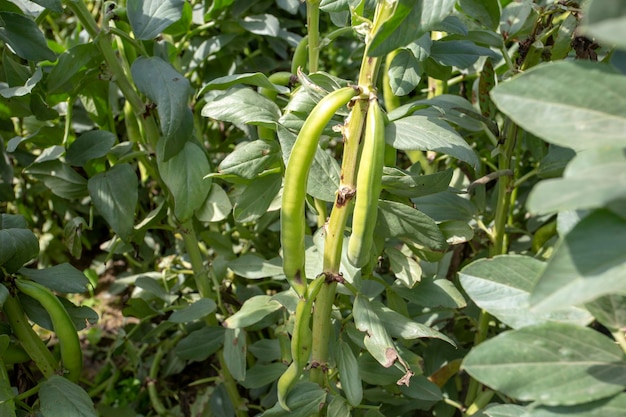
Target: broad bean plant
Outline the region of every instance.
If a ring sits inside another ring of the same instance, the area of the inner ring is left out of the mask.
[[[0,416],[178,416],[252,416],[623,417],[626,406],[626,47],[626,7],[621,0],[211,0],[0,0],[0,306]]]

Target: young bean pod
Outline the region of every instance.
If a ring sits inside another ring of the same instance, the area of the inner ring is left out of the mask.
[[[296,318],[292,335],[291,344],[291,349],[293,360],[289,367],[279,379],[277,387],[278,401],[282,408],[289,411],[286,402],[287,395],[302,373],[308,362],[311,350],[312,340],[312,333],[310,327],[310,319],[312,315],[313,302],[320,290],[325,280],[325,275],[322,274],[315,279],[309,287],[305,298],[300,299],[296,308],[295,315]]]
[[[64,367],[67,372],[67,377],[72,381],[77,382],[82,371],[83,359],[82,352],[77,331],[66,309],[57,297],[46,287],[36,282],[18,279],[15,283],[18,289],[23,293],[38,301],[50,316],[54,331],[59,339],[61,359]]]
[[[359,89],[355,87],[344,87],[328,94],[315,106],[305,121],[293,146],[285,172],[281,214],[281,242],[283,250],[283,268],[287,279],[299,296],[305,296],[307,283],[304,275],[305,249],[304,241],[305,233],[305,220],[304,209],[308,174],[316,152],[318,142],[324,128],[338,110],[359,93]]]
[[[363,267],[369,261],[378,208],[378,201],[382,186],[382,176],[385,152],[384,119],[383,113],[377,98],[372,96],[369,103],[366,119],[363,148],[359,165],[356,184],[356,196],[352,224],[352,233],[349,239],[347,252],[348,260],[356,267]]]

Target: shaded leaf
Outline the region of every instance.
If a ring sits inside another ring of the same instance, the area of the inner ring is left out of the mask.
[[[89,289],[90,283],[86,276],[80,271],[68,263],[56,265],[43,269],[39,269],[21,268],[20,274],[53,290],[62,293],[84,293]]]
[[[246,357],[247,349],[246,332],[240,328],[226,329],[224,340],[224,360],[228,369],[236,381],[243,381],[246,377]]]
[[[39,255],[39,241],[31,230],[19,228],[5,228],[0,231],[0,265],[9,273],[13,273],[20,269],[25,264],[35,258]]]
[[[251,182],[239,196],[234,206],[233,211],[234,219],[238,222],[251,222],[257,220],[266,214],[269,210],[270,206],[280,191],[283,177],[279,174],[273,174],[261,177]]]
[[[394,57],[389,68],[389,77],[392,93],[398,96],[403,96],[408,94],[414,90],[420,82],[424,70],[417,59],[409,49],[400,49]]]
[[[202,298],[189,305],[182,309],[177,310],[172,313],[168,319],[169,321],[177,323],[183,323],[192,322],[200,319],[210,314],[215,311],[217,306],[214,300]]]
[[[79,166],[83,166],[90,160],[104,156],[109,152],[116,141],[116,138],[114,134],[108,131],[100,130],[94,130],[82,134],[68,147],[66,154],[66,160],[70,165]]]
[[[44,35],[33,20],[21,14],[9,12],[0,11],[0,39],[10,46],[13,51],[20,57],[30,61],[40,62],[46,60],[53,61],[57,60],[56,55],[48,46]]]
[[[225,329],[221,327],[204,327],[195,331],[179,341],[174,350],[178,357],[185,360],[200,361],[205,360],[220,349],[223,345]]]
[[[97,417],[93,402],[87,393],[79,386],[73,383],[67,379],[57,375],[52,375],[42,383],[39,390],[40,410],[44,417],[56,417],[60,416],[73,417]]]
[[[336,362],[342,389],[349,403],[353,406],[358,406],[361,402],[363,398],[363,391],[361,378],[359,372],[357,360],[349,345],[340,338],[335,346],[335,358]]]
[[[432,219],[423,213],[411,207],[401,203],[390,201],[380,200],[378,205],[379,209],[379,217],[380,229],[384,230],[385,235],[392,237],[405,238],[433,249],[444,249],[447,245],[444,238],[440,230]]]
[[[280,115],[280,110],[274,102],[249,88],[230,89],[225,93],[214,98],[202,108],[201,115],[207,117],[235,124],[249,124],[266,126],[273,129]]]
[[[145,40],[153,39],[169,26],[179,20],[182,15],[184,0],[127,0],[127,7],[128,19],[134,34],[138,39]]]
[[[591,329],[563,323],[546,323],[505,332],[473,348],[463,361],[463,368],[477,380],[509,396],[522,401],[532,401],[551,406],[580,404],[608,397],[622,391],[626,381],[626,364],[623,352],[607,337]]]
[[[285,411],[278,403],[273,407],[259,416],[263,417],[308,417],[317,413],[324,402],[326,397],[326,392],[317,384],[309,382],[298,382],[290,391],[286,399],[287,406],[293,411]]]
[[[582,32],[589,34],[600,42],[606,43],[609,47],[614,45],[622,49],[626,49],[626,4],[620,0],[592,0],[585,4],[582,26],[581,28]]]
[[[626,328],[626,294],[612,294],[601,297],[590,303],[585,304],[585,308],[603,325],[613,332]]]
[[[218,174],[235,175],[247,179],[254,179],[265,170],[280,160],[280,149],[276,142],[270,142],[263,140],[257,140],[250,142],[246,142],[238,146],[224,158],[218,167]]]
[[[287,87],[274,84],[268,78],[265,74],[257,72],[255,73],[235,74],[221,77],[214,79],[207,83],[197,95],[202,95],[207,91],[215,89],[222,90],[242,84],[251,85],[279,92],[280,93],[285,93],[289,91]]]
[[[75,171],[68,165],[58,160],[52,160],[34,164],[26,168],[25,172],[35,177],[40,180],[51,190],[53,194],[65,199],[73,199],[85,197],[88,193],[88,183],[86,179]]]
[[[272,300],[270,296],[264,295],[258,295],[246,300],[240,310],[224,321],[224,326],[230,328],[244,328],[257,323],[270,314],[282,308],[282,306],[277,300]]]
[[[283,274],[282,264],[280,258],[275,258],[269,261],[256,254],[248,253],[228,262],[228,268],[238,275],[250,279],[257,279],[271,277]]]

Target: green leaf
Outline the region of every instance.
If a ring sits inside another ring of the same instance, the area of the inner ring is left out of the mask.
[[[271,128],[275,128],[276,123],[280,115],[280,110],[276,104],[272,101],[253,90],[249,88],[239,88],[228,90],[223,94],[213,98],[202,108],[201,115],[207,117],[239,125],[247,124],[260,125]]]
[[[528,407],[531,409],[522,417],[560,417],[564,416],[573,417],[595,417],[599,416],[606,417],[623,417],[626,406],[626,394],[621,394],[608,398],[574,406],[560,406],[552,407],[546,406]]]
[[[272,277],[283,274],[282,265],[280,258],[275,258],[269,261],[256,254],[251,253],[247,253],[233,260],[228,263],[228,268],[238,275],[250,279],[258,279]]]
[[[610,47],[615,46],[621,49],[626,49],[626,4],[620,0],[593,0],[586,3],[583,16],[581,31],[587,34]]]
[[[10,295],[10,293],[6,286],[0,283],[0,309],[1,309],[7,299]]]
[[[245,380],[240,382],[242,386],[248,389],[254,389],[263,387],[275,381],[284,373],[287,368],[287,366],[281,362],[276,362],[268,364],[257,363],[247,370]]]
[[[88,184],[89,193],[96,210],[102,215],[109,225],[123,240],[127,241],[130,239],[133,232],[135,210],[138,200],[138,184],[137,175],[129,164],[120,164],[114,166],[107,171],[99,174],[89,179]]]
[[[505,40],[517,36],[526,26],[526,22],[533,11],[533,4],[532,0],[521,0],[519,1],[514,1],[505,6],[501,13],[500,20],[500,24],[498,32],[502,34]]]
[[[27,60],[36,62],[48,60],[53,62],[57,59],[56,55],[48,46],[44,35],[33,20],[23,15],[15,13],[0,11],[0,39],[10,46],[13,51],[20,57]]]
[[[418,262],[402,253],[401,251],[393,247],[385,248],[385,252],[388,256],[391,268],[395,276],[402,284],[408,288],[412,288],[421,280],[422,270]]]
[[[497,0],[459,0],[459,6],[465,14],[474,19],[484,26],[490,29],[495,30],[498,26],[500,18],[500,7]]]
[[[252,33],[260,35],[275,37],[279,36],[280,32],[280,22],[275,16],[268,14],[261,14],[257,15],[245,16],[239,23],[243,28]]]
[[[451,127],[445,122],[434,117],[419,115],[413,115],[392,122],[387,125],[385,131],[387,143],[399,150],[410,150],[435,151],[440,152],[466,162],[475,167],[479,166],[479,161],[475,152],[461,136]]]
[[[238,222],[246,223],[257,220],[266,214],[270,210],[270,206],[280,191],[282,182],[282,176],[278,173],[261,177],[251,182],[239,196],[234,206],[233,211],[234,219]]]
[[[626,143],[624,136],[626,129],[626,78],[608,65],[595,62],[571,61],[562,61],[539,65],[508,81],[500,84],[492,91],[492,97],[498,108],[523,128],[551,143],[570,148],[578,151],[593,148],[610,146],[615,147],[624,147]],[[578,88],[572,88],[581,79],[586,81]]]
[[[63,9],[62,0],[30,0],[33,2],[56,13],[63,13]]]
[[[363,398],[363,391],[361,378],[359,372],[357,360],[348,343],[347,343],[340,338],[335,346],[335,359],[337,363],[337,367],[339,374],[339,379],[341,383],[341,387],[348,401],[352,406],[356,406],[360,405]]]
[[[203,205],[211,189],[211,180],[204,178],[211,170],[205,151],[200,146],[193,142],[186,142],[179,153],[166,160],[158,158],[157,163],[163,180],[174,197],[175,215],[179,221],[183,222],[191,217],[195,211]],[[161,139],[159,148],[168,147]],[[168,152],[165,148],[159,155],[163,155]]]
[[[169,321],[177,323],[186,323],[195,321],[201,319],[215,311],[217,306],[214,300],[206,298],[202,298],[187,306],[172,313],[168,319]]]
[[[435,250],[444,249],[447,245],[443,236],[440,230],[432,219],[418,210],[404,204],[392,201],[379,200],[379,217],[380,229],[385,230],[385,235],[392,237],[405,238],[428,247]]]
[[[128,17],[132,30],[137,38],[143,40],[150,40],[156,37],[165,29],[180,19],[182,15],[184,0],[127,0],[127,9]]]
[[[0,265],[9,273],[13,273],[20,269],[25,264],[35,258],[39,255],[39,241],[32,231],[24,229],[7,228],[0,230]]]
[[[232,209],[232,205],[228,196],[221,186],[215,183],[212,183],[210,192],[202,206],[196,211],[195,215],[200,221],[207,222],[218,222],[227,218]]]
[[[40,385],[39,393],[40,407],[40,411],[44,417],[56,417],[60,416],[69,417],[97,417],[92,400],[86,392],[79,386],[73,383],[67,379],[57,375],[52,375]]]
[[[51,190],[53,194],[65,199],[75,199],[84,197],[88,194],[87,189],[88,183],[86,179],[75,171],[69,165],[57,160],[51,160],[43,162],[36,163],[26,168],[25,172],[35,177],[43,182],[45,186]]]
[[[0,90],[0,95],[5,98],[8,98],[25,96],[31,93],[32,91],[37,85],[42,78],[43,74],[41,67],[37,67],[33,74],[27,79],[23,85],[18,86],[4,89]]]
[[[191,93],[191,88],[188,80],[176,71],[171,65],[160,58],[156,57],[145,58],[141,56],[133,62],[131,69],[133,79],[138,89],[157,105],[157,110],[159,117],[161,130],[166,143],[160,157],[167,160],[181,151],[192,136],[193,130],[193,116],[189,104]],[[162,3],[157,0],[144,2],[151,7],[156,3]],[[176,0],[182,7],[182,0]],[[169,2],[165,7],[169,6]]]
[[[446,222],[439,223],[439,227],[449,245],[455,245],[471,241],[474,236],[474,231],[470,225],[465,222],[456,220],[444,221]]]
[[[530,211],[539,214],[545,214],[555,211],[600,208],[615,200],[626,197],[626,156],[622,149],[602,148],[594,148],[578,154],[566,167],[562,178],[543,181],[536,185],[531,192],[527,204]]]
[[[400,0],[393,15],[389,20],[385,22],[373,38],[369,48],[368,55],[373,56],[381,56],[386,54],[397,48],[405,46],[425,33],[444,20],[452,11],[456,2],[455,0],[425,0],[421,1],[411,0]]]
[[[430,308],[439,307],[450,308],[454,309],[466,307],[466,302],[462,294],[456,288],[453,283],[445,279],[436,279],[428,277],[424,277],[416,289],[409,289],[401,285],[395,284],[392,288],[393,291],[402,297],[417,305]]]
[[[246,377],[246,359],[247,349],[246,332],[240,328],[226,329],[224,340],[224,360],[228,369],[236,381],[244,381]]]
[[[317,384],[309,382],[298,382],[289,393],[286,399],[287,406],[292,410],[291,412],[284,410],[279,404],[259,415],[262,417],[308,417],[318,413],[325,400],[327,393]]]
[[[46,80],[47,92],[50,94],[54,94],[72,91],[75,86],[79,84],[79,80],[75,76],[84,74],[84,69],[99,53],[97,46],[93,43],[86,43],[77,45],[69,49],[60,55],[57,63],[52,69],[48,75]]]
[[[470,375],[482,383],[520,401],[532,401],[551,406],[580,404],[608,397],[622,391],[626,381],[626,363],[623,352],[607,337],[591,329],[563,323],[545,323],[503,333],[474,347],[465,358],[462,366]]]
[[[527,256],[515,255],[503,255],[487,259],[480,259],[471,263],[459,272],[460,281],[464,289],[473,301],[481,308],[494,316],[503,323],[515,329],[527,326],[552,321],[583,325],[588,325],[592,318],[586,311],[578,308],[572,307],[546,313],[538,313],[530,309],[529,300],[530,294],[546,263]]]
[[[601,297],[590,303],[585,304],[585,308],[603,325],[613,332],[620,331],[620,329],[626,328],[626,295],[622,294],[612,294]]]
[[[64,263],[43,269],[37,269],[21,268],[20,274],[53,290],[62,293],[84,293],[88,290],[90,283],[86,276],[80,271],[68,263]]]
[[[383,171],[382,183],[383,189],[391,193],[399,196],[412,198],[419,197],[436,193],[446,191],[452,179],[453,170],[446,170],[427,175],[420,175],[405,171],[397,168],[385,167]]]
[[[200,96],[210,90],[222,90],[242,84],[250,85],[260,87],[281,93],[286,93],[290,90],[284,86],[277,85],[271,82],[265,74],[257,72],[258,73],[253,73],[237,74],[225,76],[214,79],[205,85],[197,95]]]
[[[327,414],[326,412],[327,417],[351,417],[351,408],[347,401],[342,397],[338,395],[335,395],[330,402],[327,409]],[[355,364],[356,366],[356,359]]]
[[[400,49],[393,58],[388,72],[391,88],[394,95],[401,96],[407,95],[413,91],[416,88],[420,81],[424,70],[417,59],[409,49]]]
[[[66,160],[70,165],[79,166],[83,166],[90,160],[104,156],[108,153],[116,141],[116,137],[112,132],[101,130],[92,130],[81,135],[68,147],[66,155]]]
[[[238,146],[222,160],[217,170],[219,175],[235,175],[247,179],[255,179],[262,172],[278,162],[281,158],[280,149],[276,142],[270,142],[263,140],[255,140],[257,141],[245,142]]]
[[[626,247],[626,220],[608,211],[600,210],[592,213],[583,219],[557,243],[552,256],[533,290],[530,300],[532,307],[538,311],[554,310],[573,305],[579,305],[593,300],[604,295],[626,292],[626,251],[622,250]]]
[[[448,66],[452,66],[463,69],[470,67],[482,56],[487,56],[499,62],[501,57],[490,49],[484,47],[478,46],[473,42],[467,39],[459,40],[447,40],[443,39],[433,42],[431,49],[431,58],[441,65]]]
[[[222,327],[204,327],[195,331],[179,341],[174,350],[179,359],[196,361],[200,362],[205,360],[220,349],[223,346],[225,329]]]
[[[442,192],[412,199],[416,208],[436,221],[441,222],[449,220],[456,220],[470,222],[478,210],[471,201],[449,191]]]
[[[240,310],[228,318],[224,322],[224,326],[228,328],[244,328],[257,323],[270,314],[282,308],[281,304],[267,295],[258,295],[246,300]]]
[[[526,416],[526,408],[519,405],[511,404],[499,404],[497,405],[489,406],[479,412],[476,416],[479,417],[521,417]]]

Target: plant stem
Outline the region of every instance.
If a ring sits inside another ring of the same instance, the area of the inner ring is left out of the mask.
[[[246,410],[246,406],[244,401],[241,397],[237,388],[237,384],[235,380],[230,373],[224,359],[223,355],[223,351],[219,351],[218,355],[220,366],[221,373],[226,390],[234,408],[237,417],[247,417],[248,414]]]
[[[199,243],[196,236],[192,220],[188,220],[182,224],[181,231],[185,247],[191,263],[194,274],[194,278],[199,294],[204,298],[214,299],[215,295],[210,283],[208,267],[205,267],[203,258],[199,247]]]
[[[320,45],[319,34],[319,8],[321,0],[306,0],[307,14],[307,27],[308,45],[309,61],[308,63],[309,73],[317,72],[319,64],[319,49]]]

